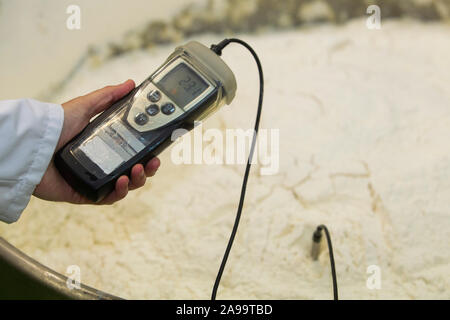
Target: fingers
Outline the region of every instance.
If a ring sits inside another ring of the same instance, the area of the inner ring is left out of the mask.
[[[146,179],[147,177],[151,177],[154,176],[160,165],[160,161],[159,159],[155,157],[146,164],[145,168],[140,164],[135,165],[132,169],[131,174],[131,179],[130,190],[133,190],[141,187],[145,185]]]
[[[128,193],[129,187],[129,178],[126,176],[121,176],[117,181],[115,186],[115,190],[110,193],[106,198],[102,200],[99,204],[112,204],[116,202],[125,198]]]
[[[97,114],[103,111],[130,92],[132,90],[135,88],[135,84],[133,80],[128,80],[123,83],[118,85],[108,86],[72,100],[67,103],[69,106],[77,109],[83,111],[83,113],[88,120]]]
[[[160,160],[156,157],[155,157],[146,164],[145,169],[145,173],[147,177],[151,177],[154,176],[160,165]]]
[[[137,189],[145,185],[146,179],[148,177],[154,176],[160,165],[160,161],[156,156],[146,164],[145,169],[142,164],[138,164],[133,167],[130,175],[131,179],[126,176],[121,176],[117,181],[115,186],[115,190],[104,199],[98,204],[112,204],[126,197],[128,191]]]
[[[137,164],[132,168],[131,175],[131,182],[129,187],[131,191],[132,190],[142,187],[145,183],[146,181],[146,177],[145,173],[144,168],[141,164]]]

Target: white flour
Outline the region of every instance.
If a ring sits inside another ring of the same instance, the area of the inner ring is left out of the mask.
[[[328,253],[324,244],[319,261],[314,263],[309,257],[312,233],[317,225],[323,223],[330,229],[334,246],[340,296],[344,299],[438,298],[449,299],[450,247],[450,163],[449,148],[450,126],[450,26],[441,24],[422,24],[414,22],[385,22],[381,31],[366,30],[365,20],[357,20],[343,27],[320,27],[308,30],[266,34],[262,36],[239,36],[252,44],[260,55],[265,70],[266,92],[261,128],[280,128],[280,173],[273,176],[259,176],[256,166],[252,171],[241,225],[219,291],[218,298],[305,299],[331,299],[332,291]],[[125,298],[208,299],[235,217],[244,166],[172,165],[169,150],[161,156],[162,165],[158,173],[145,188],[131,193],[126,200],[110,207],[80,206],[49,203],[33,199],[20,221],[13,225],[0,225],[2,236],[41,262],[64,274],[69,265],[80,265],[83,283]],[[132,78],[140,82],[162,63],[174,47],[169,45],[152,51],[127,54],[96,69],[82,71],[58,98],[59,102],[108,84]],[[250,55],[238,46],[230,45],[224,52],[224,58],[235,72],[238,83],[237,97],[231,106],[225,107],[204,124],[204,128],[249,128],[253,126],[257,97],[257,71]],[[381,290],[370,290],[366,287],[367,269],[371,264],[381,267]],[[208,36],[198,40],[206,44],[219,41],[219,37]]]

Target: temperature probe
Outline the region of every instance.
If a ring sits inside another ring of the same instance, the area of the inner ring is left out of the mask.
[[[178,129],[192,130],[195,122],[203,120],[225,104],[230,104],[235,96],[236,82],[233,72],[215,52],[200,43],[193,41],[177,48],[157,70],[126,96],[117,102],[95,119],[77,136],[66,145],[56,154],[55,163],[61,174],[76,191],[95,202],[100,201],[114,189],[116,181],[121,175],[129,175],[133,166],[139,163],[144,164],[167,148],[176,138],[173,134]]]

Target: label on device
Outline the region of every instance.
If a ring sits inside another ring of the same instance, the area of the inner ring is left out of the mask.
[[[88,140],[81,145],[80,146],[80,150],[92,161],[96,159],[95,163],[107,174],[111,173],[116,168],[120,165],[123,161],[122,157],[112,149],[98,136],[94,136],[92,139]]]
[[[119,121],[116,121],[100,129],[96,135],[82,143],[78,148],[106,174],[110,174],[112,172],[123,163],[129,160],[136,154],[144,149],[145,145],[141,142]]]

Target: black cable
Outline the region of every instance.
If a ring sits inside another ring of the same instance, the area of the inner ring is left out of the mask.
[[[222,50],[229,44],[233,42],[240,44],[247,48],[255,59],[258,68],[260,85],[258,105],[253,137],[249,155],[241,190],[240,199],[234,224],[222,261],[218,272],[212,292],[211,300],[215,300],[222,275],[236,235],[242,211],[245,197],[247,183],[256,142],[262,108],[264,89],[264,80],[262,67],[259,59],[255,51],[245,42],[239,39],[232,38],[230,39],[225,39],[217,45],[212,45],[210,49],[220,56],[222,54]]]
[[[326,226],[322,224],[318,226],[313,236],[313,241],[319,243],[321,238],[321,231],[324,230],[326,235],[329,254],[331,269],[332,278],[333,284],[333,292],[334,300],[338,300],[338,289],[336,271],[334,258],[331,237],[328,230]]]

